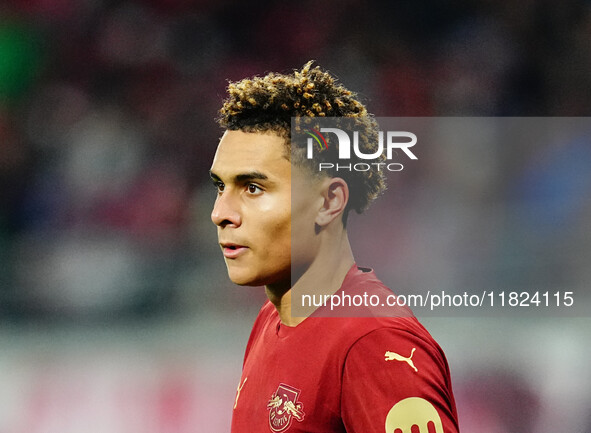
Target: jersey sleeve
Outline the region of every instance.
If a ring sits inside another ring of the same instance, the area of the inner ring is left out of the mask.
[[[434,340],[405,330],[390,328],[380,328],[369,333],[355,342],[350,348],[344,365],[341,394],[341,414],[347,433],[410,433],[411,429],[423,433],[455,433],[459,431],[449,371],[446,359],[442,351]]]

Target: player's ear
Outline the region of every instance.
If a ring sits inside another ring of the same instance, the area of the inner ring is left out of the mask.
[[[340,218],[344,211],[349,199],[349,191],[347,183],[342,178],[329,178],[324,181],[323,187],[321,192],[323,200],[322,205],[317,214],[315,222],[318,226],[322,227],[327,225],[337,218]]]

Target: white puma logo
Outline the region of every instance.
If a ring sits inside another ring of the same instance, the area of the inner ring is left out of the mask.
[[[412,348],[411,353],[409,357],[405,357],[399,354],[394,352],[388,351],[385,352],[385,361],[390,361],[394,360],[406,362],[409,366],[413,368],[415,372],[418,372],[418,370],[415,366],[412,360],[412,357],[416,349],[417,348]]]
[[[240,385],[240,382],[237,388],[237,391],[235,399],[235,403],[233,409],[237,409],[236,408],[241,391],[245,384],[247,380],[247,377],[245,377],[243,382]]]

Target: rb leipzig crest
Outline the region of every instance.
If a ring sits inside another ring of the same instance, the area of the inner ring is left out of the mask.
[[[269,423],[271,431],[278,433],[286,431],[290,426],[294,418],[299,422],[303,421],[305,414],[303,411],[303,403],[297,401],[301,391],[291,386],[281,383],[271,397],[267,405],[269,412]]]

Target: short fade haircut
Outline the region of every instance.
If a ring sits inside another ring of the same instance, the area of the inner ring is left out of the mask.
[[[331,75],[317,66],[312,67],[312,60],[304,65],[302,69],[289,74],[270,73],[262,77],[247,78],[237,82],[230,82],[227,89],[228,97],[224,100],[218,120],[219,125],[228,130],[240,130],[246,132],[272,132],[285,139],[286,147],[286,158],[296,165],[307,167],[313,175],[318,175],[312,162],[303,157],[303,152],[292,152],[291,143],[291,119],[325,117],[352,118],[355,130],[359,132],[359,147],[365,154],[374,153],[378,147],[378,124],[363,104],[356,99],[356,94],[344,87]],[[361,214],[386,188],[385,175],[381,170],[353,171],[343,171],[337,172],[334,168],[321,171],[325,175],[344,179],[350,190],[349,201],[343,215],[343,221],[346,225],[348,212],[352,209]],[[376,162],[382,161],[386,158],[382,155]],[[353,157],[351,163],[358,162]]]

